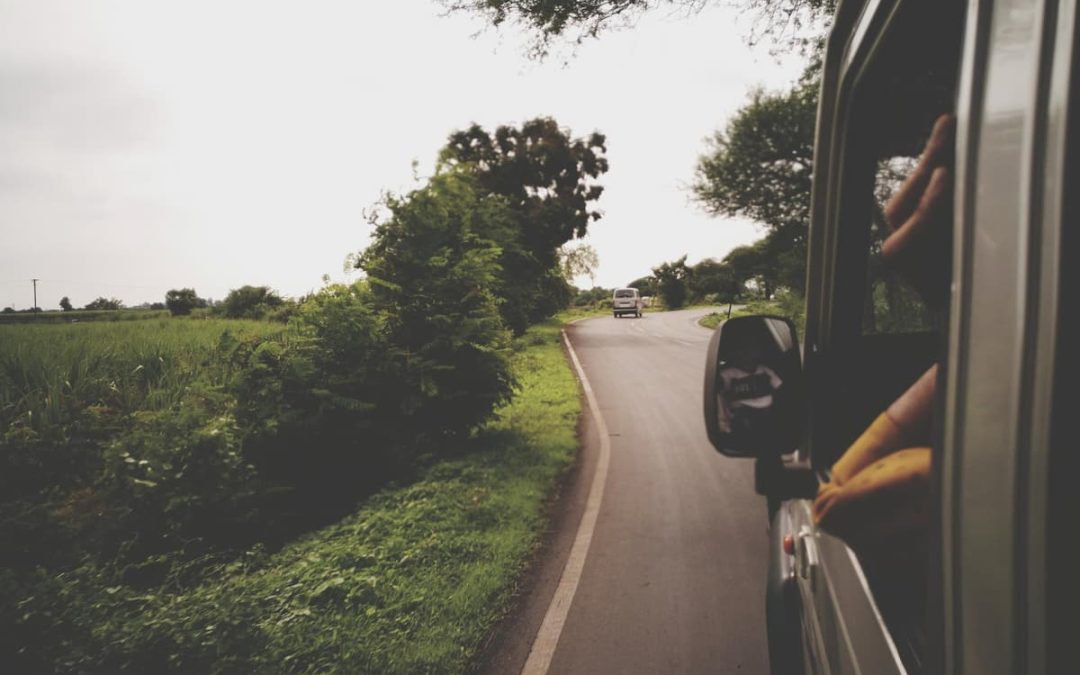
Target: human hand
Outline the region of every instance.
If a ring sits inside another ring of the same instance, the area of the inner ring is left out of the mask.
[[[955,116],[946,113],[937,119],[918,164],[886,206],[885,218],[892,232],[882,245],[882,256],[886,264],[900,273],[913,285],[927,303],[933,307],[941,305],[947,296],[952,242],[952,174]]]

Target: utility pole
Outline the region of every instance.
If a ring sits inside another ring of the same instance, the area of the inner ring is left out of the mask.
[[[36,296],[36,284],[39,279],[36,278],[32,279],[33,287],[33,297],[34,295],[33,311],[36,312],[38,311]]]

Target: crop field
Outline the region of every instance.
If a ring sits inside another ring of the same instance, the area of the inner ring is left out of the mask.
[[[230,374],[212,355],[223,343],[249,335],[266,337],[287,329],[280,323],[218,319],[200,321],[163,318],[154,320],[67,324],[41,324],[0,325],[0,430],[24,429],[43,438],[66,434],[66,428],[88,407],[101,407],[122,415],[141,410],[158,410],[171,406],[190,383],[201,376],[220,385]]]

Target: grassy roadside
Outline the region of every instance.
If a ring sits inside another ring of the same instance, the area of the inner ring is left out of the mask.
[[[354,514],[333,525],[308,535],[271,554],[258,548],[195,579],[171,579],[151,589],[108,585],[104,572],[81,568],[65,581],[66,606],[49,608],[65,614],[72,635],[50,635],[70,650],[56,663],[59,672],[144,673],[449,673],[465,671],[484,638],[509,605],[515,584],[540,536],[544,503],[556,479],[572,462],[577,448],[576,427],[580,409],[578,387],[560,346],[561,317],[530,329],[515,345],[514,368],[521,387],[514,400],[474,441],[476,445],[458,459],[433,461],[412,484],[388,488],[373,496]]]
[[[752,315],[768,315],[786,317],[794,321],[800,334],[804,331],[805,319],[805,308],[803,298],[786,296],[780,299],[769,301],[754,301],[741,306],[731,312],[730,318]],[[723,306],[714,311],[699,318],[698,324],[706,328],[712,329],[728,318],[727,306]]]

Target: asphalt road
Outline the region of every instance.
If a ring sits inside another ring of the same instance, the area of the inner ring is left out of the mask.
[[[753,492],[753,470],[750,461],[723,458],[708,443],[703,422],[701,395],[708,331],[695,324],[703,309],[649,314],[640,319],[603,317],[568,326],[568,335],[591,385],[610,439],[608,474],[587,555],[547,672],[560,674],[643,673],[768,673],[764,615],[764,583],[767,558],[765,501]],[[599,445],[597,420],[587,413],[583,431],[585,446],[579,474],[565,496],[566,507],[556,516],[556,525],[519,612],[506,623],[485,668],[488,672],[519,673],[552,598],[585,503]]]

